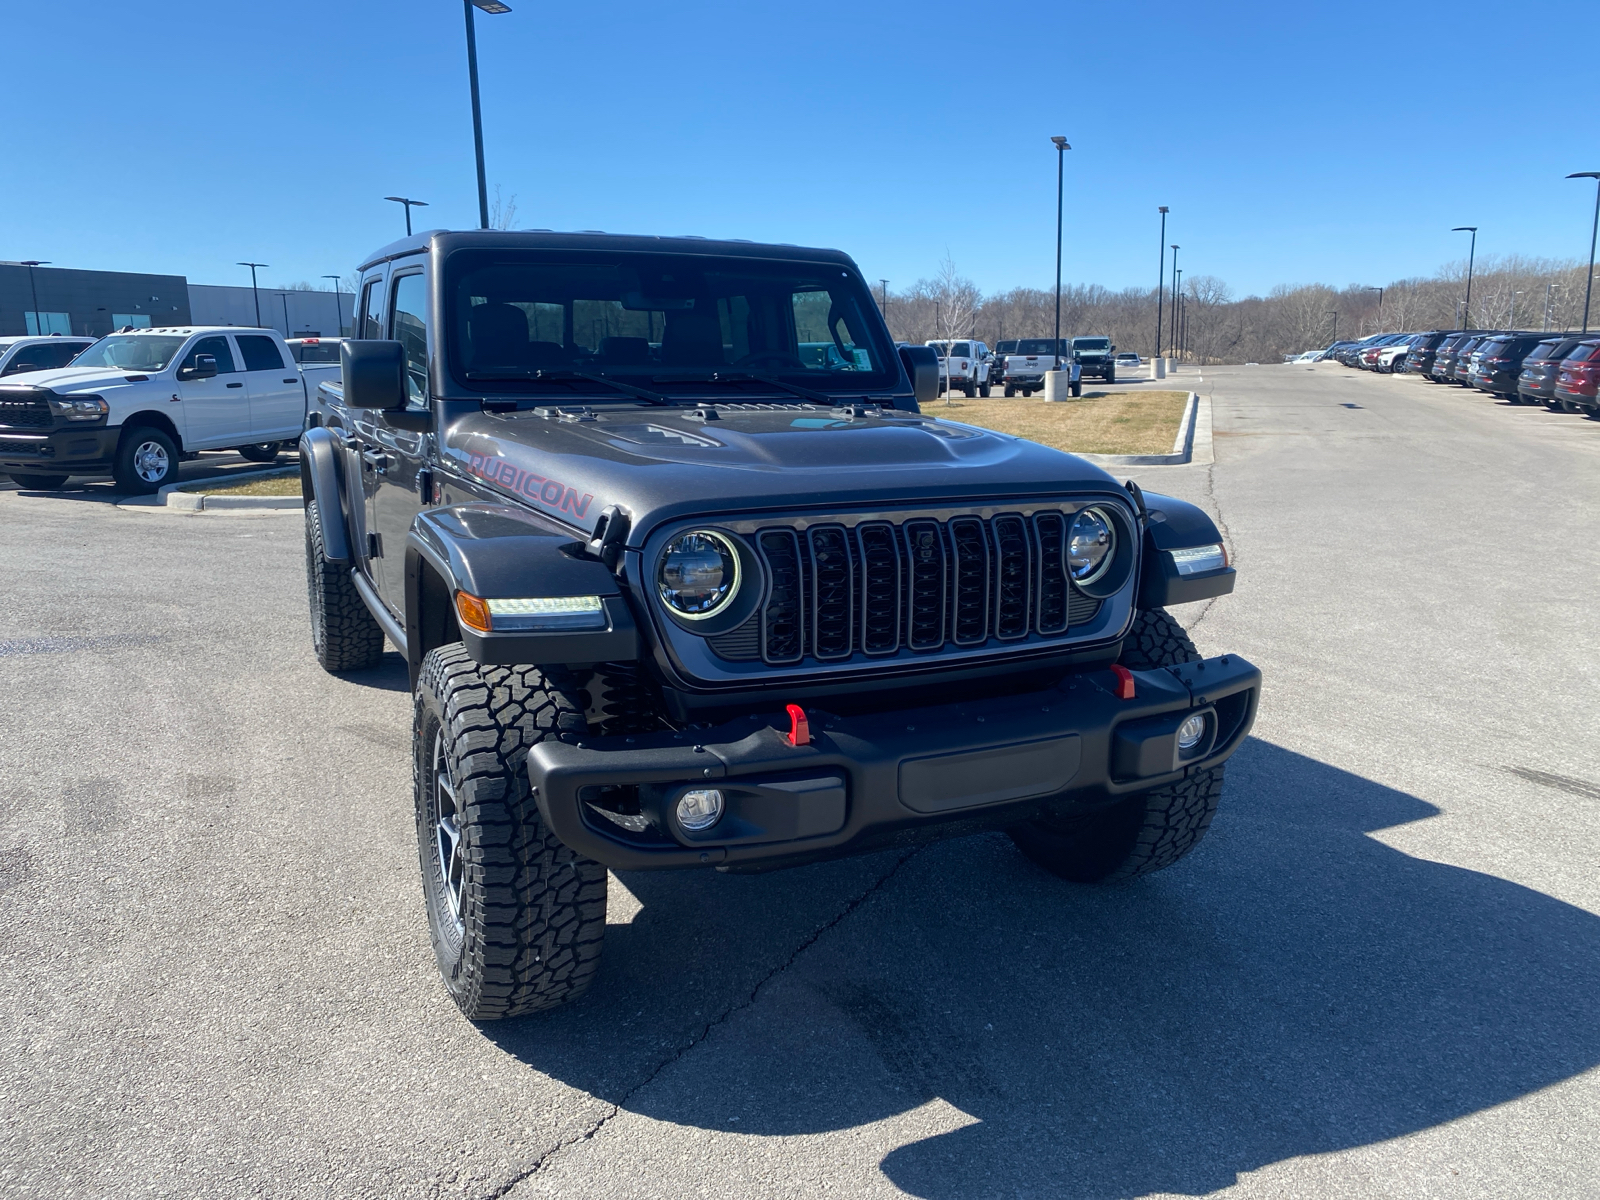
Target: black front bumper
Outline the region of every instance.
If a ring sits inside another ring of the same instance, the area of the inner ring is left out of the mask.
[[[560,839],[577,852],[620,871],[711,865],[765,867],[846,855],[876,848],[905,834],[954,833],[1008,824],[1050,808],[1095,808],[1122,795],[1168,784],[1226,760],[1252,726],[1262,681],[1258,669],[1234,655],[1180,667],[1133,673],[1135,697],[1121,700],[1110,669],[1069,676],[1054,688],[1010,697],[844,718],[812,712],[810,745],[795,746],[771,714],[752,715],[709,730],[540,743],[529,751],[529,775],[542,816]],[[725,816],[703,834],[686,832],[671,815],[684,791],[714,787],[724,794]],[[1193,752],[1181,752],[1175,740],[1178,726],[1193,713],[1205,713],[1205,734]]]
[[[121,428],[67,426],[52,430],[0,427],[0,474],[14,470],[44,474],[100,474],[110,469]]]

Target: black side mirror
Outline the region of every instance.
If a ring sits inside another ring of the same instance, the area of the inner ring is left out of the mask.
[[[179,381],[188,381],[215,377],[219,373],[215,357],[209,354],[196,354],[191,364],[180,368],[177,374]]]
[[[937,399],[939,390],[939,356],[933,347],[921,346],[900,347],[899,354],[903,365],[910,380],[918,406],[932,403]]]
[[[350,408],[390,411],[402,410],[407,407],[406,366],[404,348],[399,341],[383,340],[345,340],[340,344],[341,364],[345,405]]]

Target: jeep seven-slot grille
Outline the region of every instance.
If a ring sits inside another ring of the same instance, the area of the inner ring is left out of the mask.
[[[762,661],[773,665],[841,661],[856,655],[889,656],[906,649],[921,651],[982,646],[991,639],[1017,642],[1033,635],[1056,637],[1095,618],[1101,602],[1072,588],[1065,572],[1067,515],[1043,510],[1033,515],[958,516],[943,522],[925,518],[865,521],[852,528],[837,524],[761,529],[752,540],[771,582],[766,603],[741,628],[708,640],[714,652],[728,661]]]

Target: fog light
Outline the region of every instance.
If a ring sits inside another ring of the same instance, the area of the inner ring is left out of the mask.
[[[1198,713],[1188,717],[1180,726],[1177,732],[1177,740],[1180,751],[1189,751],[1194,749],[1204,737],[1206,728],[1206,719],[1204,715]]]
[[[675,815],[680,827],[689,832],[699,832],[711,828],[719,821],[724,811],[724,795],[719,789],[696,789],[684,792],[677,801]]]

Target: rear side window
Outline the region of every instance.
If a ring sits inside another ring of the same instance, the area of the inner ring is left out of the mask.
[[[246,371],[282,371],[285,366],[280,352],[271,338],[259,335],[246,335],[240,334],[237,338]]]

